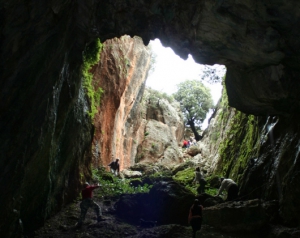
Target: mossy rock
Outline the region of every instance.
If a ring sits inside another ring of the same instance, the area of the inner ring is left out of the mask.
[[[207,179],[205,180],[209,183],[210,187],[215,188],[219,188],[221,183],[220,180],[220,176],[214,175],[210,177],[205,178]]]
[[[184,170],[188,168],[195,167],[197,164],[193,161],[188,161],[184,163],[182,163],[174,167],[172,171],[172,175],[174,175],[180,171]]]
[[[191,184],[194,178],[194,173],[195,169],[193,168],[187,168],[187,169],[177,172],[173,177],[174,181],[185,184]]]

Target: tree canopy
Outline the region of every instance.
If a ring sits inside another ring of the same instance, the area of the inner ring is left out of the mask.
[[[173,95],[176,100],[180,103],[182,112],[183,112],[185,124],[190,126],[194,134],[197,141],[201,139],[201,137],[197,131],[200,127],[206,117],[207,112],[213,107],[213,102],[211,94],[210,89],[206,87],[203,83],[197,80],[187,80],[177,85],[177,92]]]

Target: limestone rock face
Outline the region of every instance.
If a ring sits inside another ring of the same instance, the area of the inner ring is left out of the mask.
[[[140,114],[139,104],[143,94],[143,90],[150,63],[150,52],[148,48],[144,46],[142,39],[138,37],[123,36],[119,39],[115,38],[111,40],[107,40],[104,44],[99,64],[93,68],[94,78],[94,83],[99,86],[104,90],[98,113],[95,118],[94,152],[96,165],[106,165],[116,158],[120,158],[120,169],[127,168],[133,164],[137,146],[137,144],[133,141],[138,140],[140,134],[139,130],[143,127]]]
[[[137,152],[135,161],[138,163],[157,163],[165,165],[175,165],[182,161],[182,153],[178,146],[183,137],[184,131],[184,127],[183,120],[179,105],[175,101],[171,103],[167,100],[162,98],[161,99],[152,95],[151,91],[146,91],[143,100],[143,104],[146,115],[143,123],[144,125],[144,136],[138,142]]]

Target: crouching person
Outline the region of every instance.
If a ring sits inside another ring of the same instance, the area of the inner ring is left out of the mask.
[[[86,214],[89,208],[90,208],[94,209],[97,216],[97,220],[98,222],[102,220],[103,220],[100,206],[95,202],[94,202],[92,198],[93,196],[93,190],[100,187],[100,185],[99,184],[95,185],[89,185],[89,183],[85,183],[84,186],[84,188],[81,193],[82,197],[82,202],[80,203],[81,213],[79,219],[77,224],[76,222],[76,227],[81,227],[83,222],[85,219]]]

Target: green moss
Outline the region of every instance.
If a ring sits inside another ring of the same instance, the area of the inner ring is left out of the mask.
[[[215,126],[215,133],[212,133],[210,138],[212,142],[216,141],[220,137],[224,138],[219,147],[220,161],[214,175],[218,174],[218,175],[231,178],[239,182],[246,167],[249,160],[257,155],[259,148],[259,139],[258,122],[256,117],[252,115],[247,115],[228,106],[228,100],[226,91],[226,87],[223,87],[222,97],[217,109],[220,110],[219,115],[216,119]],[[228,131],[223,131],[227,125],[229,129]]]
[[[104,92],[102,88],[94,86],[93,83],[93,75],[90,71],[93,65],[94,65],[99,62],[100,58],[100,53],[102,49],[102,45],[99,39],[97,39],[88,45],[86,47],[83,54],[83,60],[82,73],[84,80],[83,85],[85,89],[90,102],[91,111],[89,112],[89,116],[93,119],[97,111],[97,107],[100,103],[101,96]]]
[[[185,184],[191,184],[194,178],[194,176],[195,168],[188,168],[186,169],[178,172],[173,176],[173,180],[180,183]]]
[[[223,176],[233,178],[238,182],[242,175],[247,164],[249,159],[253,158],[257,153],[259,148],[257,147],[259,135],[257,121],[255,116],[251,115],[247,115],[241,112],[236,111],[235,115],[232,119],[231,123],[231,127],[226,136],[227,139],[223,141],[220,145],[219,151],[222,163],[222,167],[220,172]]]

